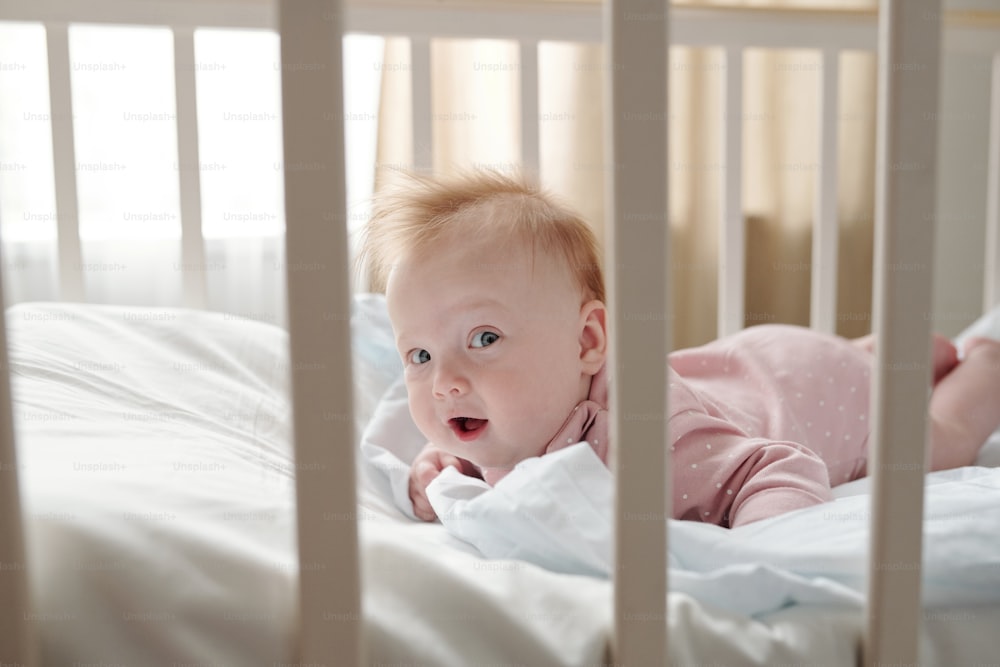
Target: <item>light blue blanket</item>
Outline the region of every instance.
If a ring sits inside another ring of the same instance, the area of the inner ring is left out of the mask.
[[[684,592],[715,606],[750,615],[765,613],[792,604],[860,604],[864,601],[870,495],[861,493],[731,530],[708,524],[669,520],[669,589]],[[448,469],[432,483],[429,492],[443,524],[452,534],[476,546],[487,557],[526,560],[560,572],[606,576],[612,571],[612,479],[608,470],[584,442],[551,455],[526,461],[493,488]],[[1000,603],[1000,468],[971,467],[928,475],[924,523],[923,598],[927,608]],[[849,491],[862,491],[868,480],[858,480]],[[913,569],[913,562],[889,565]]]

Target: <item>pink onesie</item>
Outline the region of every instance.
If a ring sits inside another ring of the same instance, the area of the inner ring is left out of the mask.
[[[700,347],[678,351],[669,355],[669,413],[668,428],[673,469],[673,517],[735,526],[831,500],[831,487],[866,475],[871,354],[844,339],[800,327],[784,325],[755,326]],[[606,464],[608,451],[607,384],[604,369],[594,377],[588,399],[580,403],[544,451],[549,452],[586,439]]]

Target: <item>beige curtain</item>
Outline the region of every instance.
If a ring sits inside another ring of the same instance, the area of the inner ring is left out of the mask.
[[[746,323],[781,322],[808,324],[811,229],[817,157],[817,93],[821,74],[819,53],[810,51],[748,51],[744,58],[744,210],[747,226]],[[719,91],[725,71],[722,50],[673,48],[670,71],[670,214],[674,254],[673,293],[675,314],[674,347],[688,347],[713,339],[716,333],[717,241],[721,169],[719,125],[722,113]],[[433,118],[433,168],[440,173],[472,166],[513,171],[520,161],[518,46],[505,41],[438,41],[432,44]],[[602,46],[544,42],[540,47],[540,176],[542,183],[582,213],[603,239],[604,177],[602,93],[605,64]],[[838,332],[851,337],[869,331],[874,193],[875,55],[847,52],[841,56],[841,90],[839,110],[840,260],[838,291]],[[410,168],[414,148],[410,127],[409,46],[407,40],[387,40],[383,77],[376,189],[388,182],[398,170]],[[818,0],[748,0],[742,4],[761,6],[831,6]],[[875,0],[839,0],[838,8],[874,7]],[[708,0],[698,0],[684,4],[718,4]]]

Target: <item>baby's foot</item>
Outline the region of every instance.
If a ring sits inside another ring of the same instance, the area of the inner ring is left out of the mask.
[[[959,362],[958,353],[953,343],[947,338],[938,334],[933,334],[932,345],[933,381],[935,385],[956,367]]]
[[[985,353],[994,357],[994,361],[1000,361],[1000,341],[985,337],[971,337],[965,341],[963,348],[963,359],[968,360],[973,352],[977,351],[977,356]]]
[[[988,338],[976,337],[967,340],[963,346],[963,360],[935,388],[930,399],[931,435],[931,464],[933,471],[969,465],[975,461],[981,446],[1000,425],[1000,356],[1000,342]]]

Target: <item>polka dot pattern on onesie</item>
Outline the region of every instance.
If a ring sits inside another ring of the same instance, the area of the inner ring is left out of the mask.
[[[739,492],[740,485],[725,484],[727,471],[735,471],[769,443],[784,444],[788,451],[813,460],[818,456],[826,466],[829,479],[838,484],[862,475],[867,452],[870,354],[846,340],[800,327],[764,324],[698,348],[671,353],[670,363],[677,376],[671,375],[672,451],[675,460],[689,456],[679,496],[688,507],[700,506],[699,515],[714,502],[725,508]],[[744,436],[731,438],[720,449],[715,438],[696,443],[682,424],[717,424],[719,429]],[[694,445],[699,455],[688,449]]]

